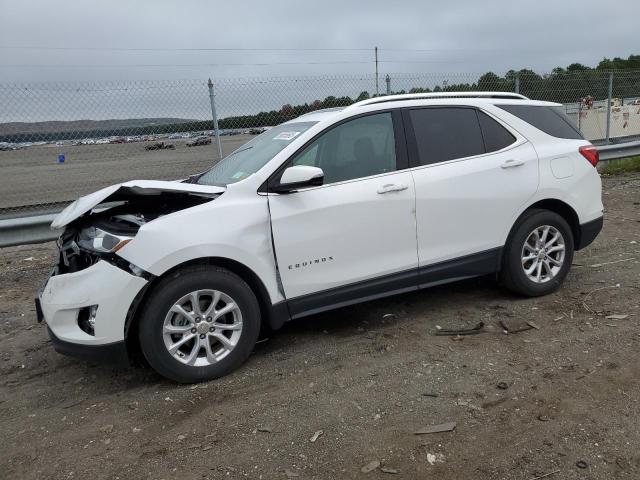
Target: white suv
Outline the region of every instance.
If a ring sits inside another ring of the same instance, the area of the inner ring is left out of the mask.
[[[121,360],[137,348],[157,372],[178,382],[200,381],[225,375],[246,361],[263,326],[278,329],[284,322],[342,306],[475,276],[498,273],[506,288],[529,297],[551,293],[559,287],[569,271],[574,251],[594,241],[604,222],[597,150],[581,136],[555,103],[531,101],[521,95],[492,92],[468,92],[451,94],[418,94],[372,98],[347,107],[313,112],[264,132],[203,173],[182,182],[134,181],[105,188],[72,203],[54,220],[53,228],[63,228],[58,262],[36,301],[39,320],[45,319],[56,351],[79,356]]]

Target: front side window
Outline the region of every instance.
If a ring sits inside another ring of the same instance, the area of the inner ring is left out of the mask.
[[[301,134],[318,122],[289,122],[268,130],[242,146],[220,161],[213,167],[198,178],[196,183],[206,185],[225,186],[245,179],[260,169]]]
[[[438,107],[434,108],[411,109],[409,113],[414,132],[416,152],[419,165],[427,165],[454,159],[468,157],[485,153],[485,149],[481,130],[475,110],[471,108]]]
[[[321,168],[324,173],[324,183],[327,184],[375,175],[396,170],[396,149],[392,115],[388,112],[356,118],[335,127],[323,134],[295,157],[292,164],[314,166]]]

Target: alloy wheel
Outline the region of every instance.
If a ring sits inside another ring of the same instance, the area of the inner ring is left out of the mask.
[[[238,305],[228,294],[215,290],[196,290],[185,295],[176,301],[166,315],[163,324],[163,338],[166,349],[175,359],[186,365],[198,367],[211,365],[220,361],[232,352],[238,343],[242,333],[242,314]]]
[[[544,225],[535,228],[527,237],[524,243],[521,254],[521,261],[524,272],[528,279],[535,283],[545,283],[550,281],[558,275],[564,263],[565,255],[565,241],[563,236],[557,228],[549,225]]]

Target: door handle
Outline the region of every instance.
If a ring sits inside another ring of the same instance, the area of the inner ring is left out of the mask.
[[[503,168],[503,169],[516,167],[524,165],[525,162],[523,161],[510,159],[501,164],[501,168]]]
[[[377,190],[378,195],[379,194],[385,194],[390,192],[394,192],[406,190],[408,186],[404,184],[385,184]]]

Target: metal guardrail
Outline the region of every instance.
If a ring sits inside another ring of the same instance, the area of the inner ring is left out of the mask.
[[[40,243],[50,241],[57,239],[61,232],[50,228],[51,223],[57,214],[34,215],[24,217],[0,219],[0,247],[5,247],[18,245]]]
[[[57,213],[50,210],[32,213],[26,217],[24,213],[17,212],[4,215],[4,218],[0,218],[0,247],[39,243],[50,241],[57,239],[61,232],[57,230],[51,230],[50,225]],[[602,164],[613,160],[640,156],[640,141],[634,141],[625,143],[597,146]]]
[[[635,141],[633,142],[628,142],[616,144],[597,146],[599,153],[600,161],[605,163],[609,161],[637,156],[640,156],[640,141]]]

